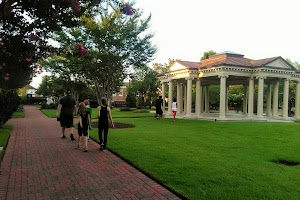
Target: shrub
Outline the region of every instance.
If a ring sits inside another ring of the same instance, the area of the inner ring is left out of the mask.
[[[20,104],[17,109],[17,112],[23,112],[24,111],[23,104]]]
[[[135,113],[150,113],[150,111],[149,110],[145,110],[141,109],[142,110],[138,110],[132,111]]]
[[[126,99],[126,103],[127,107],[128,107],[132,108],[136,106],[136,96],[134,95],[137,95],[133,92],[128,92]]]
[[[57,105],[53,103],[49,104],[49,105],[44,102],[42,102],[41,107],[41,109],[56,109],[57,107]]]
[[[120,111],[130,111],[132,110],[128,107],[122,107],[121,106]]]
[[[15,90],[6,90],[0,89],[0,113],[1,111],[0,118],[0,126],[6,123],[11,117],[16,110],[17,110],[20,103],[20,99]]]

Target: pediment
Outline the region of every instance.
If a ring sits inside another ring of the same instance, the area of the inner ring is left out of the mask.
[[[170,68],[169,70],[170,72],[175,71],[184,70],[189,69],[187,67],[177,62],[175,62]]]
[[[286,61],[284,59],[280,58],[277,59],[271,62],[266,64],[265,66],[279,68],[284,69],[295,70],[295,68]]]

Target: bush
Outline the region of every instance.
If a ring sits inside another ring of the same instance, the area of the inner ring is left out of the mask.
[[[6,123],[11,117],[16,110],[17,110],[20,103],[20,99],[15,90],[6,90],[0,89],[0,113],[1,111],[0,118],[0,126]]]
[[[132,110],[128,107],[122,107],[121,106],[120,111],[130,111]]]
[[[150,111],[148,110],[144,110],[140,109],[142,110],[138,110],[132,111],[135,113],[150,113]]]
[[[41,107],[41,109],[57,109],[57,105],[53,103],[49,104],[49,105],[44,102],[42,102]]]
[[[24,111],[23,104],[20,104],[17,109],[17,112],[23,112]]]
[[[126,103],[127,107],[128,107],[132,108],[136,106],[136,94],[133,92],[128,92],[126,99]]]

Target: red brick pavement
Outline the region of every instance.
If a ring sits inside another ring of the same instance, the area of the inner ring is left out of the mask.
[[[131,166],[115,155],[108,151],[102,152],[98,150],[99,145],[95,141],[89,142],[89,150],[87,153],[80,150],[75,150],[76,142],[69,139],[60,139],[61,131],[59,124],[55,119],[50,119],[43,115],[36,107],[30,106],[25,106],[25,119],[13,119],[9,122],[14,126],[0,170],[0,199],[14,199],[18,200],[25,199],[43,199],[47,200],[58,199],[109,199],[113,200],[124,199],[179,199],[178,197]]]

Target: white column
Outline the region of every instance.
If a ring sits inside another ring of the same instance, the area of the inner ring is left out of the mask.
[[[248,117],[253,117],[253,113],[254,101],[254,79],[255,78],[251,77],[249,79],[249,90],[248,99],[249,97],[248,102]]]
[[[226,76],[219,76],[220,80],[220,98],[219,113],[219,117],[221,118],[225,118],[226,108]]]
[[[295,104],[295,113],[294,117],[297,118],[299,118],[300,100],[300,81],[297,81],[296,84],[296,89]]]
[[[184,114],[188,113],[187,112],[187,85],[185,84],[183,85],[184,89]]]
[[[169,114],[173,113],[170,111],[172,111],[171,107],[172,109],[173,94],[173,84],[171,79],[169,82],[169,88],[168,103],[168,114]]]
[[[162,86],[162,92],[163,106],[163,112],[165,112],[165,84],[163,81]]]
[[[187,81],[187,103],[186,116],[190,116],[191,115],[192,99],[192,78],[188,78]]]
[[[180,105],[179,107],[181,100],[181,96],[180,91],[181,85],[179,81],[177,81],[177,108],[178,106],[177,111],[179,115],[181,111],[180,109]]]
[[[247,113],[247,96],[248,98],[247,93],[247,89],[248,89],[247,85],[243,85],[243,95],[244,93],[243,100],[243,114],[246,115]]]
[[[203,113],[204,111],[204,96],[205,98],[204,89],[203,90],[204,86],[200,86],[201,90],[201,96],[200,105],[201,103],[200,109],[200,113]]]
[[[258,77],[258,90],[257,105],[257,117],[263,117],[263,98],[264,82],[264,77]]]
[[[184,112],[183,111],[183,101],[184,103],[183,98],[183,85],[184,84],[180,83],[180,106],[179,104],[180,109],[180,113]]]
[[[209,113],[210,112],[209,109],[209,86],[205,86],[205,113]]]
[[[272,95],[271,84],[268,84],[268,89],[267,100],[266,104],[267,102],[266,109],[266,114],[267,116],[271,116],[272,115],[271,110],[271,103]]]
[[[283,110],[282,117],[284,118],[288,118],[288,108],[289,92],[289,79],[285,79],[284,82],[283,100]]]
[[[273,118],[277,118],[278,116],[278,103],[279,87],[279,80],[278,80],[274,83],[273,96]]]
[[[202,92],[201,87],[201,82],[200,78],[197,78],[196,83],[196,112],[195,110],[196,116],[200,116],[201,110],[201,101],[202,97],[201,90]]]
[[[228,103],[229,91],[229,87],[230,86],[226,85],[226,102],[225,106],[226,110],[226,114],[229,110]]]

